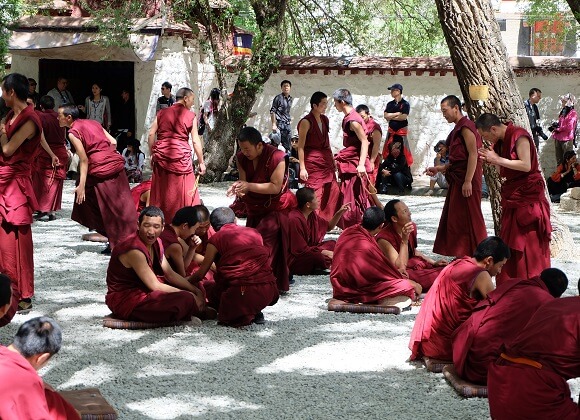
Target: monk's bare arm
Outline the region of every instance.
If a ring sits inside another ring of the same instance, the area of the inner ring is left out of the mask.
[[[310,122],[303,118],[298,127],[299,136],[298,147],[298,153],[300,169],[300,178],[303,182],[308,180],[308,173],[305,166],[305,157],[304,150],[307,134],[310,128]]]
[[[199,174],[204,175],[206,171],[206,167],[204,161],[203,152],[200,138],[197,131],[198,123],[197,117],[195,117],[193,121],[193,126],[191,132],[193,150],[198,160]]]
[[[110,142],[111,144],[116,146],[117,145],[117,141],[116,140],[108,131],[103,128],[103,132],[104,134]]]
[[[185,265],[183,251],[182,246],[178,243],[172,243],[169,247],[165,248],[165,256],[167,261],[171,260],[173,263],[173,267],[175,272],[183,277],[187,276],[186,275],[185,270]]]
[[[359,176],[366,174],[365,164],[368,154],[368,150],[369,142],[367,137],[362,127],[359,123],[355,121],[350,121],[350,127],[352,131],[354,131],[358,138],[361,143],[361,149],[359,157],[359,161],[357,169]]]
[[[383,239],[379,239],[377,242],[383,253],[392,264],[396,266],[400,270],[405,270],[408,260],[408,242],[402,241],[400,249],[396,250],[389,242]]]
[[[34,136],[37,130],[37,129],[33,122],[29,120],[22,125],[12,136],[9,141],[5,134],[0,134],[0,143],[4,156],[9,157],[13,155],[24,142],[26,140]]]
[[[61,163],[60,162],[58,158],[52,151],[46,140],[45,135],[44,137],[44,132],[41,132],[41,140],[40,142],[41,146],[45,151],[51,158],[53,167],[57,166]]]
[[[173,286],[181,290],[190,291],[196,295],[200,293],[200,290],[196,287],[189,283],[188,279],[180,275],[174,271],[166,258],[164,257],[161,263],[161,266],[166,280]]]
[[[374,163],[378,155],[380,147],[380,143],[382,139],[382,135],[380,131],[378,130],[374,130],[372,134],[373,143],[373,147],[371,151],[370,160],[372,165],[374,166]]]
[[[126,268],[132,268],[141,280],[149,290],[154,291],[158,290],[169,293],[178,292],[181,290],[171,286],[160,282],[157,277],[148,264],[145,255],[140,251],[136,250],[132,250],[119,256],[120,261]]]
[[[281,192],[283,184],[285,171],[285,162],[283,159],[277,166],[274,171],[270,178],[270,182],[262,183],[247,183],[247,190],[255,193],[264,194],[277,194]]]
[[[85,199],[85,188],[88,171],[88,158],[81,140],[74,136],[73,134],[69,133],[69,139],[77,154],[79,158],[79,183],[75,190],[76,196],[76,200],[77,204],[82,204]]]
[[[153,123],[150,128],[148,135],[148,141],[149,153],[152,154],[154,144],[156,140],[156,135],[158,127],[158,123],[157,118],[155,118]]]
[[[334,229],[340,219],[346,211],[350,210],[351,206],[350,203],[346,203],[334,214],[328,225],[327,231],[330,231]]]
[[[531,163],[530,146],[529,139],[523,135],[522,137],[518,138],[516,142],[516,147],[517,155],[519,159],[515,160],[512,160],[497,156],[491,159],[487,158],[489,163],[498,165],[510,169],[525,172],[529,172],[531,169]]]
[[[465,142],[466,147],[468,154],[468,161],[466,173],[464,181],[462,188],[462,193],[464,197],[470,197],[472,194],[472,180],[476,170],[477,164],[479,158],[475,134],[470,130],[464,127],[461,132]]]
[[[216,247],[210,243],[207,246],[206,251],[203,262],[198,270],[191,276],[187,279],[191,283],[196,283],[200,281],[207,273],[212,265],[218,253],[218,251]]]
[[[488,293],[491,292],[495,288],[490,275],[487,271],[482,271],[476,278],[473,285],[471,293],[471,297],[480,297],[483,299],[487,298]]]

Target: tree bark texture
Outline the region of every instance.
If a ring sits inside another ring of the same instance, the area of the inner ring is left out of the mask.
[[[515,81],[515,75],[509,64],[507,54],[490,0],[436,0],[439,18],[446,40],[462,94],[465,99],[470,118],[475,119],[484,112],[494,113],[502,120],[509,121],[530,130],[521,95]],[[501,227],[501,182],[498,171],[484,164],[485,180],[489,188],[495,231],[498,235]],[[573,242],[568,227],[561,222],[551,205],[551,220],[553,228],[551,247],[552,257],[559,255],[567,249],[573,249]],[[469,85],[487,85],[489,89],[489,98],[486,102],[470,100]]]

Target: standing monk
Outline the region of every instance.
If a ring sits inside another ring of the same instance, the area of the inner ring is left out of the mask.
[[[192,151],[197,155],[200,176],[206,173],[201,143],[197,133],[198,121],[195,113],[190,110],[194,103],[194,92],[188,88],[182,88],[177,91],[175,104],[159,111],[149,131],[148,143],[151,156],[153,173],[150,197],[150,205],[161,207],[166,218],[171,220],[179,208],[201,204],[193,165]],[[193,149],[188,142],[191,135]]]
[[[487,238],[478,245],[472,257],[463,257],[452,262],[442,271],[433,284],[424,301],[416,318],[409,345],[412,353],[410,359],[415,360],[424,356],[447,361],[452,361],[452,334],[471,314],[478,301],[486,298],[488,293],[492,291],[494,287],[491,277],[498,274],[510,255],[508,246],[499,238],[494,236]]]
[[[270,145],[265,144],[259,131],[252,127],[244,127],[237,136],[240,150],[236,156],[239,175],[239,181],[234,182],[227,192],[228,196],[235,194],[246,206],[247,216],[246,226],[256,228],[263,237],[264,245],[270,248],[272,269],[277,280],[279,290],[284,292],[289,290],[289,273],[287,263],[288,219],[285,210],[296,207],[296,198],[288,189],[288,170],[285,153]]]
[[[441,110],[445,119],[450,123],[455,123],[455,127],[448,136],[446,143],[449,153],[449,163],[428,168],[426,172],[429,176],[434,176],[439,172],[444,173],[449,185],[447,194],[434,244],[433,251],[438,254],[457,257],[470,256],[481,241],[487,237],[486,228],[481,209],[482,165],[478,158],[478,150],[482,145],[482,140],[473,122],[463,115],[461,111],[461,101],[454,94],[444,98],[441,102]]]
[[[0,271],[8,275],[13,280],[13,300],[10,310],[0,321],[0,326],[10,322],[17,309],[28,309],[32,307],[31,298],[34,294],[34,276],[33,247],[31,225],[33,221],[32,211],[38,207],[31,180],[31,164],[36,155],[40,143],[42,128],[41,122],[33,107],[26,103],[28,92],[28,79],[23,75],[14,73],[5,77],[2,82],[2,97],[6,104],[11,109],[0,127],[0,241]]]
[[[75,199],[71,219],[107,237],[111,249],[120,241],[134,232],[136,225],[136,219],[134,207],[129,185],[124,168],[124,158],[116,152],[116,141],[98,122],[91,120],[79,119],[79,109],[73,105],[67,105],[60,108],[58,114],[59,122],[62,127],[69,127],[68,137],[79,158],[79,177],[75,191]]]
[[[33,175],[33,185],[39,207],[36,209],[41,213],[36,217],[42,217],[48,214],[49,220],[55,220],[56,217],[54,212],[61,209],[62,194],[64,181],[66,178],[66,165],[68,161],[68,153],[65,141],[65,129],[59,125],[58,114],[53,110],[54,106],[54,99],[46,94],[40,100],[38,114],[42,122],[43,136],[50,150],[40,149],[39,154],[35,161]]]
[[[345,114],[342,122],[343,136],[343,148],[335,157],[341,183],[340,187],[344,204],[349,203],[351,208],[344,215],[340,223],[341,227],[345,228],[360,223],[365,209],[372,205],[369,189],[369,175],[373,169],[368,156],[369,142],[365,131],[366,127],[362,118],[352,106],[352,94],[346,89],[338,89],[333,93],[334,105],[338,111]]]
[[[505,178],[501,191],[501,202],[502,212],[500,236],[510,247],[512,256],[497,280],[498,285],[510,278],[530,278],[538,275],[546,268],[550,267],[550,248],[551,226],[549,204],[545,194],[545,182],[540,171],[534,142],[531,136],[526,130],[511,123],[503,124],[496,115],[485,113],[478,118],[476,124],[478,130],[485,140],[493,144],[493,150],[480,148],[480,156],[486,163],[496,165],[500,172],[500,177]]]
[[[580,297],[567,297],[550,301],[540,306],[520,333],[503,347],[500,358],[488,368],[488,395],[491,417],[498,420],[517,419],[563,419],[576,420],[580,418],[580,406],[573,401],[567,380],[580,377],[580,301]]]
[[[298,127],[299,138],[298,147],[298,154],[300,165],[300,178],[306,187],[314,189],[320,205],[317,213],[326,220],[330,220],[334,214],[340,201],[340,190],[336,178],[336,169],[329,138],[329,120],[325,113],[328,102],[326,94],[322,92],[315,92],[311,97],[310,101],[311,109],[310,113],[300,120]]]
[[[356,112],[362,117],[366,127],[365,132],[369,141],[370,157],[371,167],[373,168],[372,172],[369,176],[371,184],[375,184],[378,172],[378,170],[382,160],[379,152],[382,135],[382,129],[379,123],[374,120],[367,105],[362,104],[356,107]]]

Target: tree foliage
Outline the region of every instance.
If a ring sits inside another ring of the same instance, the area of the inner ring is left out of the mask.
[[[16,20],[20,18],[25,13],[27,9],[21,0],[4,0],[2,5],[0,8],[0,76],[4,73],[6,62],[6,57],[8,50],[8,43],[10,36],[10,28]]]

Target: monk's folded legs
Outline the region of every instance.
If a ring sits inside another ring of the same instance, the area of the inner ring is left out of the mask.
[[[154,291],[149,294],[145,300],[138,304],[130,314],[129,319],[134,321],[153,322],[186,321],[190,320],[192,316],[198,316],[200,312],[194,296],[191,292],[185,291],[169,293],[158,291]]]

